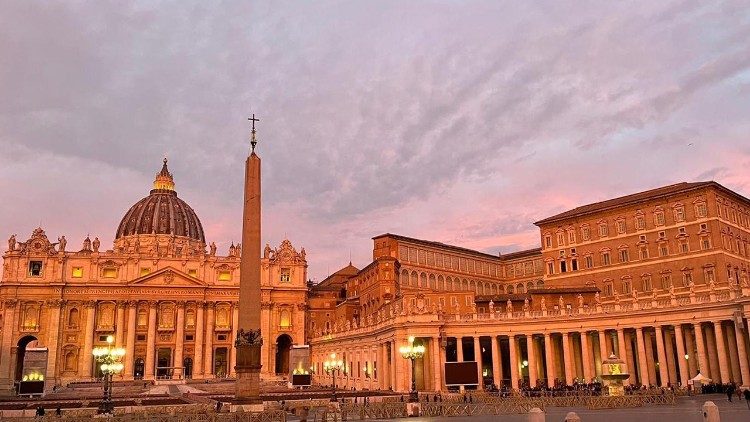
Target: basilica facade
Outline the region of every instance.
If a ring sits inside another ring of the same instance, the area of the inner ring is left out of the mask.
[[[112,248],[103,247],[98,238],[86,238],[74,248],[63,235],[51,240],[42,228],[36,228],[25,241],[12,235],[3,257],[3,275],[0,287],[1,314],[0,384],[6,392],[25,377],[43,375],[47,387],[98,377],[99,372],[91,352],[94,347],[106,345],[107,338],[112,335],[115,345],[126,350],[121,379],[207,379],[233,376],[236,356],[233,346],[238,324],[239,272],[241,245],[231,245],[227,255],[220,255],[214,243],[206,243],[201,222],[193,209],[177,196],[173,177],[165,160],[150,193],[127,211],[117,229]],[[307,265],[304,248],[298,252],[287,239],[275,248],[266,245],[261,264],[261,321],[265,340],[261,353],[264,378],[289,372],[289,347],[305,342],[307,290]]]

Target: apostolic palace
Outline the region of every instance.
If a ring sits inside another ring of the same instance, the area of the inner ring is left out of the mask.
[[[418,390],[447,391],[445,362],[477,362],[478,389],[488,386],[554,385],[593,380],[601,375],[601,362],[613,353],[623,359],[630,374],[628,383],[646,385],[684,384],[699,373],[717,382],[735,382],[750,386],[748,319],[750,315],[750,288],[747,270],[750,263],[750,200],[714,182],[676,184],[579,207],[538,221],[540,248],[498,255],[392,234],[374,236],[372,262],[359,269],[350,264],[315,285],[307,281],[305,249],[297,251],[287,239],[274,249],[266,245],[261,262],[262,377],[270,378],[300,370],[312,372],[314,382],[329,385],[333,379],[323,371],[323,362],[334,352],[345,364],[338,383],[346,388],[409,391],[411,364],[398,353],[409,337],[426,348],[424,355],[413,362]],[[48,387],[99,376],[90,351],[111,336],[126,350],[122,379],[175,380],[234,377],[240,245],[231,245],[227,255],[219,255],[214,244],[206,242],[200,220],[193,209],[178,197],[165,161],[150,193],[125,212],[111,248],[102,247],[96,237],[73,246],[62,236],[49,236],[39,227],[27,238],[10,237],[4,256],[0,289],[2,338],[0,352],[0,385],[8,392],[25,376],[42,374]],[[310,358],[303,365],[290,356],[290,348],[308,345]]]

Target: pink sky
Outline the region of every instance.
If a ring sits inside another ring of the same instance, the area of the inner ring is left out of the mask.
[[[535,221],[575,206],[680,181],[714,180],[750,197],[750,10],[740,2],[460,2],[430,1],[314,2],[182,2],[175,4],[54,4],[19,1],[4,5],[0,21],[0,236],[26,238],[40,222],[52,239],[65,234],[73,250],[88,232],[110,246],[119,220],[134,202],[146,195],[166,153],[181,196],[198,212],[209,241],[215,241],[225,254],[230,242],[240,240],[243,164],[247,151],[248,114],[259,114],[259,152],[264,161],[264,240],[276,246],[285,237],[307,250],[311,278],[319,280],[352,260],[360,268],[371,260],[371,236],[390,232],[497,253],[539,246]]]

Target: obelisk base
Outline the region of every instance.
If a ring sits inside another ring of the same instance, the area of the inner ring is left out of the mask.
[[[260,363],[261,345],[258,344],[234,346],[237,348],[237,363],[235,367],[236,377],[237,375],[235,399],[231,405],[231,411],[264,411],[263,402],[260,396],[260,371],[262,366]]]

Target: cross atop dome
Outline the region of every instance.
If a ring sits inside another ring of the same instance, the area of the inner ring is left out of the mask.
[[[163,166],[160,172],[157,174],[153,185],[154,189],[167,190],[174,191],[175,186],[173,176],[169,171],[167,165],[168,159],[165,157],[163,160]]]
[[[259,122],[261,120],[257,118],[256,118],[254,113],[253,112],[252,116],[247,119],[252,122],[251,137],[251,145],[252,151],[254,154],[254,150],[257,143],[256,136],[255,122]]]

